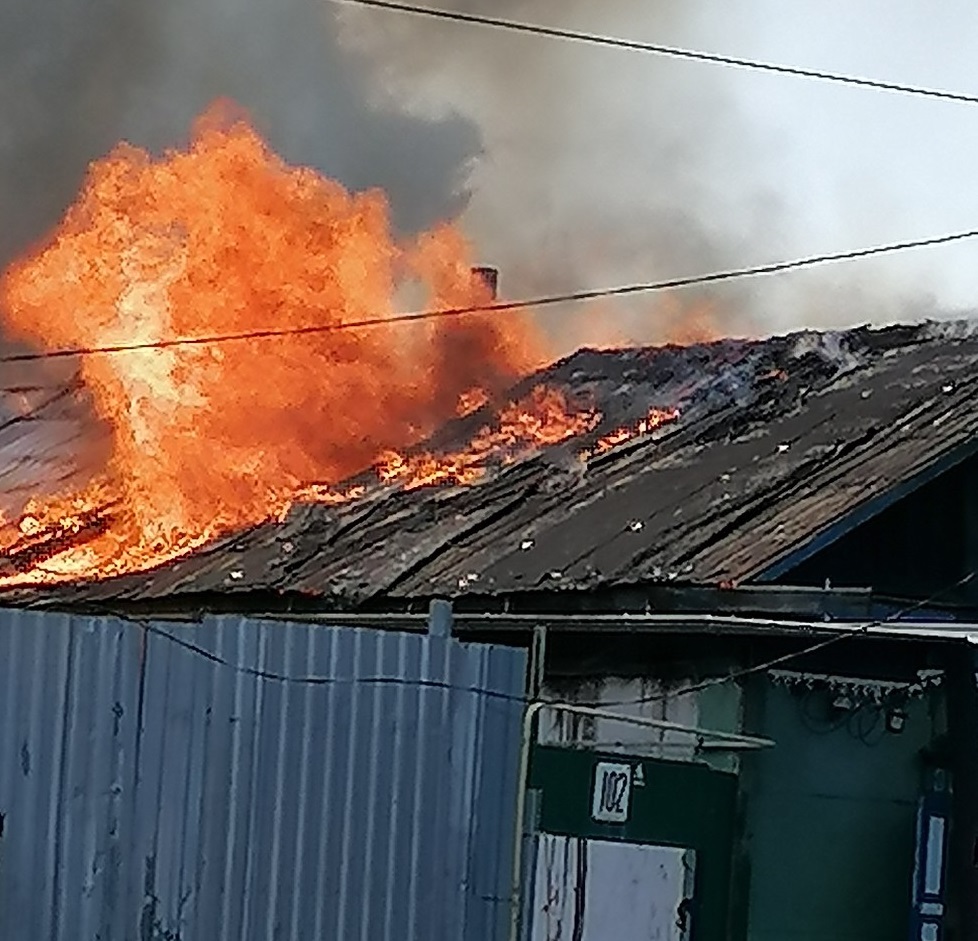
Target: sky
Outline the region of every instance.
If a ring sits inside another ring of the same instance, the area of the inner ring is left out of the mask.
[[[798,222],[790,229],[789,253],[878,243],[974,228],[978,219],[978,200],[970,158],[978,143],[978,107],[795,79],[762,76],[727,70],[724,84],[749,125],[765,129],[770,146],[758,170],[783,199],[787,214]],[[905,0],[846,3],[833,0],[788,5],[767,0],[738,4],[738,17],[728,11],[710,22],[709,47],[745,56],[974,94],[978,93],[978,64],[968,52],[978,39],[978,12],[971,3],[951,0],[938,6]],[[865,267],[877,278],[930,291],[945,306],[971,308],[978,297],[978,267],[973,263],[978,247],[974,242],[898,256]]]
[[[950,232],[978,225],[978,191],[971,185],[970,158],[978,141],[978,107],[561,42],[374,10],[359,11],[321,0],[177,0],[156,6],[97,0],[76,11],[20,1],[0,8],[0,263],[41,238],[70,203],[88,163],[122,139],[157,150],[184,142],[192,119],[216,96],[231,96],[252,113],[259,128],[288,160],[313,166],[356,189],[378,185],[389,193],[396,227],[408,233],[442,219],[459,217],[481,261],[500,265],[504,293],[517,297],[672,277]],[[969,53],[978,38],[978,11],[963,0],[946,0],[937,8],[920,0],[794,0],[698,0],[429,0],[436,5],[778,62],[978,94],[978,62]],[[678,295],[548,314],[545,323],[564,347],[609,340],[652,342],[671,338],[703,310],[719,332],[763,332],[944,316],[978,306],[977,242]]]

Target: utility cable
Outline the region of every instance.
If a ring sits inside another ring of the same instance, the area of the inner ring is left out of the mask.
[[[978,104],[978,94],[963,93],[816,69],[812,69],[610,36],[483,15],[441,9],[393,0],[330,0],[336,4],[363,7],[479,26],[603,47],[655,55],[674,59],[701,62],[759,72],[779,74],[856,87],[961,103]]]
[[[424,679],[408,679],[401,677],[354,677],[346,678],[321,675],[291,675],[235,664],[197,644],[179,637],[149,622],[138,621],[139,626],[149,634],[157,636],[217,665],[231,669],[236,673],[258,679],[285,684],[312,687],[347,685],[385,687],[405,687],[467,693],[486,698],[522,704],[528,702],[524,695],[509,694],[479,686],[464,686],[448,682]]]
[[[139,343],[70,348],[13,354],[0,357],[0,364],[37,361],[91,355],[106,355],[189,346],[199,346],[294,336],[327,334],[335,332],[439,320],[472,315],[521,311],[566,304],[660,292],[776,274],[834,263],[891,254],[975,239],[978,235],[978,228],[938,236],[884,244],[860,249],[806,256],[790,260],[724,270],[703,274],[614,287],[540,296],[535,298],[421,311],[335,323],[283,328],[273,328]]]
[[[759,664],[721,676],[655,695],[611,702],[585,703],[589,705],[613,707],[662,701],[699,692],[762,673],[788,662],[820,651],[846,640],[867,635],[870,630],[899,620],[913,612],[929,605],[948,593],[972,581],[978,574],[978,570],[973,570],[955,582],[946,586],[925,599],[908,606],[882,619],[863,623],[797,651],[790,652]]]
[[[114,615],[138,624],[146,633],[157,636],[217,665],[228,668],[241,675],[279,683],[313,687],[344,685],[401,686],[468,693],[486,698],[525,705],[532,701],[525,696],[510,694],[477,686],[463,686],[447,682],[421,679],[414,680],[401,677],[358,677],[344,678],[321,675],[292,675],[236,664],[197,644],[179,637],[147,621],[124,615]],[[581,706],[616,707],[662,701],[699,692],[756,675],[855,637],[866,636],[871,629],[899,620],[908,614],[927,606],[942,596],[972,581],[978,574],[978,570],[974,570],[928,597],[891,614],[886,618],[864,623],[799,650],[790,652],[751,667],[652,696],[610,701],[580,702]]]

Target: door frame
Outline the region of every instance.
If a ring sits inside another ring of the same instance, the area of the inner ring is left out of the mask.
[[[690,941],[728,941],[732,907],[732,882],[739,784],[737,775],[697,763],[539,744],[532,749],[528,784],[534,799],[534,831],[553,835],[645,845],[691,848],[696,852],[695,884],[692,903]],[[594,803],[599,766],[611,764],[630,767],[630,786],[624,819],[609,823],[595,819]]]

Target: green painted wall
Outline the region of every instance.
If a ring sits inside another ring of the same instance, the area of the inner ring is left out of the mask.
[[[734,683],[727,683],[708,687],[697,694],[697,726],[713,730],[737,733],[743,728],[742,704],[742,688]],[[735,751],[730,752],[718,751],[706,756],[707,762],[716,769],[735,773],[739,771],[739,754]]]
[[[786,689],[764,683],[753,691],[762,726],[753,730],[776,740],[776,747],[744,760],[743,783],[746,796],[746,848],[750,856],[749,941],[903,941],[908,927],[916,806],[920,784],[919,751],[933,740],[934,722],[928,700],[914,700],[908,707],[909,719],[902,735],[884,734],[881,724],[867,736],[868,719],[853,732],[812,720],[813,711],[803,712],[800,698]],[[862,731],[869,745],[858,738]]]

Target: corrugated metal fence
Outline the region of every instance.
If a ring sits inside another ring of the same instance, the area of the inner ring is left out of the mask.
[[[493,941],[505,935],[524,656],[520,651],[462,644],[451,639],[382,631],[217,618],[195,626],[153,625],[148,629],[118,620],[0,611],[0,812],[5,815],[0,845],[0,937],[5,941],[432,941]]]

